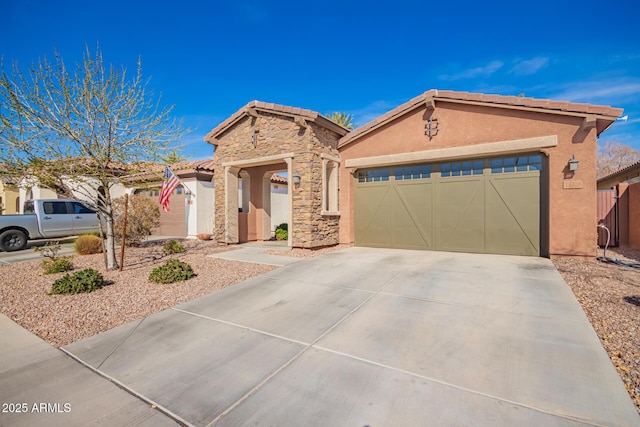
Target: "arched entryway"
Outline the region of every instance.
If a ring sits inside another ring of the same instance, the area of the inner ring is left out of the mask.
[[[337,205],[337,176],[339,160],[337,147],[339,138],[349,131],[316,112],[285,106],[255,101],[248,104],[219,125],[206,135],[205,140],[215,146],[214,156],[215,170],[215,235],[219,242],[230,244],[254,240],[270,240],[272,231],[271,178],[274,172],[282,171],[287,173],[288,184],[286,197],[288,208],[288,240],[288,244],[293,247],[312,248],[338,244],[339,213]],[[243,190],[239,196],[239,185]]]
[[[225,227],[228,231],[226,243],[240,243],[254,241],[266,241],[271,239],[272,235],[271,206],[271,181],[274,173],[285,171],[290,174],[291,157],[287,155],[266,159],[262,158],[228,163],[224,165],[226,187],[230,190],[225,192],[225,202],[226,220]],[[295,232],[292,221],[292,200],[290,189],[288,195],[288,209],[289,213],[287,223],[289,227],[289,246],[292,241],[291,237]],[[235,187],[239,191],[232,191]]]

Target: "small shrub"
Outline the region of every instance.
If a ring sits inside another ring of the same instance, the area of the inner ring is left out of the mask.
[[[277,229],[275,232],[275,236],[277,240],[288,240],[288,232],[285,230],[281,229]]]
[[[75,242],[75,249],[77,253],[81,255],[85,255],[94,254],[102,252],[103,245],[103,241],[99,237],[92,235],[81,235]]]
[[[67,256],[60,257],[51,257],[42,261],[41,265],[44,273],[47,274],[52,274],[56,273],[65,272],[73,269],[74,267],[72,262],[72,258]]]
[[[96,291],[104,286],[104,280],[102,275],[96,270],[90,268],[72,274],[72,275],[67,274],[53,283],[50,294],[73,294]]]
[[[280,230],[288,231],[288,225],[287,223],[283,223],[279,225],[275,228],[276,233],[279,229]]]
[[[166,243],[165,243],[163,247],[163,253],[168,255],[171,254],[183,253],[185,250],[184,245],[176,241],[170,241]]]
[[[45,245],[40,247],[33,247],[34,251],[39,253],[43,256],[52,259],[56,258],[57,254],[61,249],[59,241],[50,241],[45,243]]]
[[[176,259],[173,259],[168,261],[163,265],[153,269],[149,277],[150,281],[158,283],[172,283],[187,280],[195,275],[191,266]]]

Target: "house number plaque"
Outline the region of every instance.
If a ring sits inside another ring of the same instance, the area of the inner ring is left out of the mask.
[[[563,188],[566,189],[579,189],[583,188],[583,181],[579,180],[564,180],[563,183]]]

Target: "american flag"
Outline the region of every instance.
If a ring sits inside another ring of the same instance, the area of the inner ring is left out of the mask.
[[[164,177],[160,194],[159,202],[162,206],[164,212],[169,212],[169,201],[170,197],[174,191],[178,186],[180,184],[180,180],[175,176],[169,167],[165,167]]]

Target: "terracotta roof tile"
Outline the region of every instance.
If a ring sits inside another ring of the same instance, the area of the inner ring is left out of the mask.
[[[184,161],[169,165],[170,169],[177,175],[179,175],[195,171],[198,172],[207,172],[214,173],[214,163],[213,159],[202,159],[204,160],[190,161]],[[158,163],[148,164],[147,170],[144,172],[125,176],[124,178],[130,180],[161,180],[164,173],[164,169],[167,165]]]
[[[632,169],[635,169],[640,167],[640,161],[638,161],[622,168],[608,175],[598,179],[598,181],[605,180],[614,175],[615,175],[627,172]]]
[[[284,184],[288,184],[288,179],[285,177],[275,174],[273,174],[271,178],[271,182],[273,183]]]

